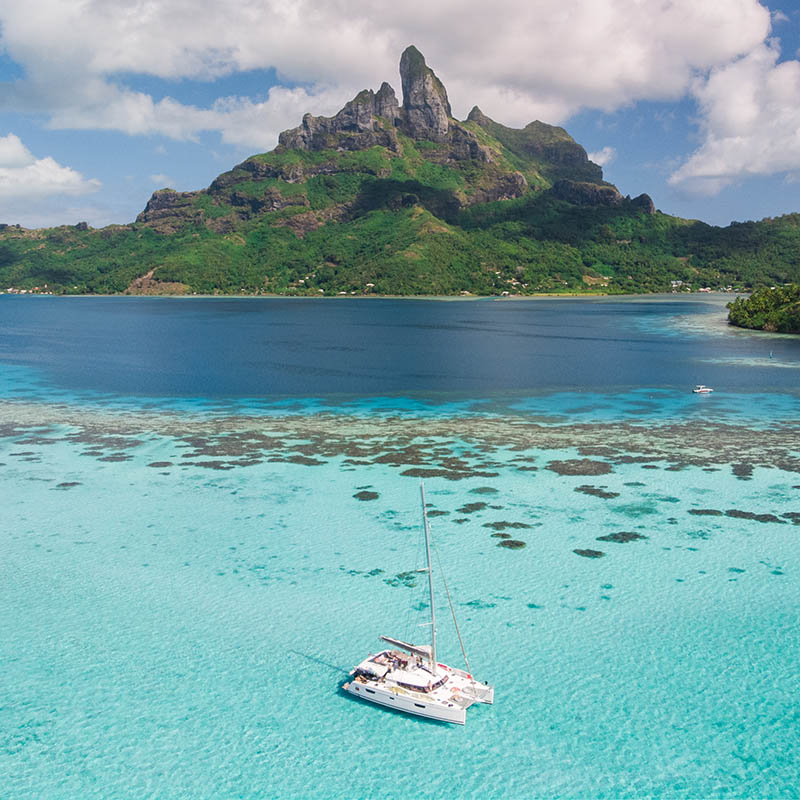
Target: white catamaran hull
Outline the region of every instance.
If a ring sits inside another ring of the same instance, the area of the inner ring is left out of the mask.
[[[477,682],[468,672],[438,662],[435,676],[420,660],[415,662],[414,656],[409,656],[404,670],[390,669],[388,665],[394,658],[404,658],[398,651],[386,650],[365,660],[350,673],[356,677],[341,686],[345,691],[362,699],[408,713],[455,724],[465,724],[466,710],[475,703],[493,704],[494,688],[487,684]],[[409,649],[424,652],[421,648],[387,637],[381,637]],[[408,684],[409,680],[419,682],[418,690]]]
[[[466,708],[471,702],[464,706],[454,703],[448,706],[412,695],[399,688],[391,690],[351,681],[343,686],[346,691],[357,697],[407,713],[455,724],[465,724],[466,718]]]

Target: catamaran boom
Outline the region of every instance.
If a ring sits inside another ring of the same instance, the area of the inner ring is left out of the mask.
[[[431,650],[429,645],[413,645],[398,639],[392,637],[381,635],[380,639],[394,646],[413,654],[429,660],[431,657]]]

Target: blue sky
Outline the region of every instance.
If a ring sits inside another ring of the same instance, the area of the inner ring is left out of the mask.
[[[281,130],[298,125],[303,113],[333,114],[361,88],[376,88],[387,79],[400,95],[398,59],[406,44],[416,43],[446,85],[456,117],[464,118],[474,104],[500,123],[520,127],[534,119],[563,126],[604,166],[605,176],[627,194],[649,193],[661,211],[718,224],[800,211],[800,0],[767,6],[754,0],[561,0],[438,1],[338,0],[324,4],[300,0],[79,0],[0,0],[0,222],[37,226],[87,221],[95,226],[132,221],[156,188],[197,189],[251,154],[272,149]]]

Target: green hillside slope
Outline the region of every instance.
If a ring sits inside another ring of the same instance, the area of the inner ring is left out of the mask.
[[[775,332],[800,334],[800,285],[794,284],[790,286],[763,288],[754,293],[748,298],[739,297],[733,302],[728,304],[730,323],[740,327]]]

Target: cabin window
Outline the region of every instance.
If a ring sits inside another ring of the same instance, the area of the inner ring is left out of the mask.
[[[426,706],[422,704],[417,703],[413,704],[417,707],[421,708],[425,708]]]
[[[437,689],[446,683],[448,679],[446,675],[438,681],[429,685],[417,685],[404,683],[397,681],[398,685],[404,688],[414,691],[424,693],[428,693]]]
[[[367,688],[365,689],[367,693],[371,693],[374,694],[375,692],[374,690]]]

